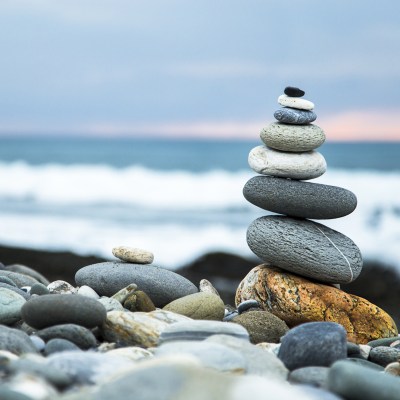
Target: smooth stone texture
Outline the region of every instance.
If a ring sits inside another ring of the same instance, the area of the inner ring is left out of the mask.
[[[305,95],[305,92],[297,87],[287,86],[286,88],[285,86],[284,92],[287,96],[296,97],[301,97]]]
[[[378,339],[368,342],[368,345],[373,348],[375,347],[382,346],[389,346],[393,343],[399,340],[399,336],[397,334],[396,336],[383,338]]]
[[[116,300],[122,304],[123,304],[127,297],[138,289],[136,284],[129,284],[129,285],[123,288],[113,295],[111,298]]]
[[[311,385],[318,387],[325,387],[327,381],[329,369],[328,367],[314,366],[308,366],[310,367],[305,367],[293,370],[289,375],[288,382],[295,383],[299,383]]]
[[[254,176],[245,185],[243,189],[243,194],[247,201],[263,209],[273,212],[299,218],[318,219],[333,219],[342,217],[348,215],[354,211],[357,205],[357,198],[352,192],[343,188],[334,186],[300,181],[268,176]]]
[[[278,356],[289,370],[310,366],[323,366],[328,367],[338,360],[347,358],[347,348],[346,331],[341,325],[331,322],[311,322],[294,327],[282,338]]]
[[[260,303],[261,307],[277,316],[286,322],[289,327],[312,321],[331,321],[339,323],[344,326],[348,334],[348,340],[357,343],[365,343],[377,338],[390,337],[398,333],[395,323],[389,315],[375,305],[360,297],[346,293],[329,285],[311,281],[299,276],[268,265],[263,264],[252,269],[239,285],[236,295],[236,304],[249,299],[255,299]]]
[[[71,323],[90,328],[101,325],[106,318],[106,310],[98,301],[80,295],[64,294],[50,294],[33,298],[26,302],[22,308],[21,313],[22,317],[27,324],[35,328],[40,329],[50,326]]]
[[[17,285],[15,284],[13,280],[5,276],[0,276],[0,284],[6,284],[10,286],[12,286],[16,288],[17,288]]]
[[[193,319],[206,320],[213,320],[222,321],[225,313],[225,305],[220,297],[209,293],[199,292],[177,299],[167,305],[162,309],[184,315]]]
[[[400,380],[396,377],[376,371],[368,368],[344,361],[337,361],[330,369],[327,382],[329,390],[342,396],[347,399],[356,400],[393,400],[399,398],[400,390]]]
[[[81,351],[81,349],[72,342],[68,340],[60,338],[54,338],[56,339],[52,339],[47,342],[44,351],[44,355],[48,356],[55,353],[66,351]]]
[[[50,292],[47,287],[47,286],[41,283],[35,283],[31,288],[30,293],[31,295],[35,294],[40,296],[41,295],[50,294]]]
[[[33,400],[32,397],[26,395],[20,392],[4,386],[0,388],[0,398],[3,400]]]
[[[218,343],[238,351],[247,361],[247,373],[249,374],[262,376],[279,380],[286,380],[289,372],[282,362],[275,355],[249,343],[248,341],[231,336],[225,335],[213,335],[204,340],[207,342]]]
[[[82,326],[74,324],[63,324],[59,325],[55,325],[38,331],[37,330],[36,335],[43,339],[44,341],[48,341],[52,339],[59,338],[65,339],[75,344],[82,349],[87,349],[96,347],[97,343],[96,339],[92,332],[88,329]]]
[[[30,294],[29,294],[23,290],[15,286],[9,285],[10,284],[0,282],[0,288],[3,288],[12,291],[17,294],[21,296],[26,300],[27,300],[31,297]]]
[[[241,314],[247,311],[256,309],[260,309],[260,304],[255,300],[251,299],[243,302],[238,305],[237,310],[238,313]]]
[[[48,291],[49,290],[50,294],[75,294],[77,291],[77,289],[67,282],[62,280],[58,280],[51,282],[47,287]]]
[[[101,298],[97,300],[104,306],[107,312],[114,311],[124,311],[124,308],[120,302],[112,298],[106,297],[101,297]]]
[[[199,341],[174,341],[160,345],[160,346],[155,349],[155,356],[162,356],[189,355],[193,356],[200,361],[201,365],[207,368],[212,368],[222,372],[243,373],[247,371],[247,366],[248,364],[245,358],[237,351],[218,343]]]
[[[318,126],[314,124],[302,125],[293,125],[276,122],[273,122],[261,130],[260,137],[263,143],[270,148],[281,151],[292,152],[305,152],[314,150],[323,144],[326,138],[324,131]]]
[[[156,308],[149,296],[145,292],[137,290],[132,293],[128,295],[123,304],[124,308],[130,311],[135,312],[139,311],[144,312],[150,312],[156,310]]]
[[[312,111],[300,110],[294,108],[284,107],[274,112],[274,117],[280,122],[289,124],[293,124],[304,125],[312,122],[317,119],[317,115]]]
[[[0,350],[6,350],[17,355],[28,353],[36,353],[37,351],[34,345],[27,334],[19,330],[0,325]]]
[[[112,249],[113,255],[123,261],[140,264],[150,264],[154,261],[154,256],[152,252],[143,249],[125,246],[119,246]]]
[[[369,360],[375,363],[384,367],[393,362],[399,361],[400,357],[400,349],[393,347],[382,346],[378,346],[371,349],[369,356]]]
[[[349,357],[345,360],[348,362],[349,362],[368,368],[378,371],[382,372],[384,371],[384,367],[370,361],[366,360],[362,358],[355,358]]]
[[[191,340],[197,341],[205,339],[212,335],[221,334],[232,336],[241,339],[249,341],[249,335],[246,329],[237,323],[213,321],[197,320],[189,320],[184,322],[179,322],[166,327],[160,336],[159,343],[164,343],[172,341]]]
[[[46,344],[44,340],[38,336],[33,334],[29,336],[36,349],[40,352],[41,351],[45,348],[45,344]]]
[[[84,285],[78,288],[77,294],[88,297],[93,299],[98,300],[100,297],[93,289],[86,285]]]
[[[109,355],[114,355],[120,357],[124,357],[132,361],[137,361],[145,359],[149,359],[154,357],[154,354],[148,350],[144,349],[140,347],[132,346],[128,346],[126,347],[114,349],[107,351],[108,356]]]
[[[396,376],[400,376],[400,362],[396,361],[389,364],[385,367],[385,373]]]
[[[271,175],[276,177],[296,179],[297,180],[307,180],[316,178],[322,175],[326,172],[327,165],[325,160],[321,153],[313,151],[298,153],[292,153],[282,152],[269,148],[264,145],[260,145],[252,149],[249,154],[248,159],[249,166],[256,172],[263,175]]]
[[[247,242],[251,250],[264,261],[278,267],[297,274],[323,282],[334,283],[349,283],[356,279],[362,270],[362,258],[360,250],[351,239],[340,233],[321,224],[307,220],[300,220],[284,216],[265,216],[257,219],[251,223],[247,231]]]
[[[281,106],[286,107],[288,107],[300,110],[305,110],[310,111],[314,109],[314,103],[308,100],[301,98],[289,96],[285,94],[278,96],[278,102]]]
[[[87,285],[94,289],[100,296],[111,296],[121,289],[132,283],[137,284],[138,289],[142,290],[148,294],[156,307],[162,307],[176,299],[199,291],[195,285],[185,278],[171,271],[152,265],[147,265],[133,264],[118,262],[105,262],[87,266],[81,269],[76,273],[75,278],[78,285]]]
[[[0,324],[9,325],[13,324],[21,319],[21,309],[26,301],[22,296],[9,289],[0,287]]]
[[[289,329],[285,322],[268,311],[249,311],[240,315],[239,315],[232,319],[232,322],[242,325],[249,332],[250,340],[253,344],[264,342],[273,343],[279,343],[280,339]]]
[[[47,285],[50,283],[47,278],[37,271],[27,266],[19,264],[13,264],[5,267],[5,270],[14,272],[26,275],[45,285]]]
[[[32,286],[39,281],[37,281],[37,280],[27,275],[25,275],[20,273],[7,270],[0,270],[0,276],[4,276],[10,279],[20,288],[24,286]]]
[[[157,310],[149,313],[122,311],[112,311],[107,313],[107,318],[102,327],[102,336],[108,341],[117,343],[124,346],[141,346],[147,348],[157,346],[161,332],[165,330],[170,324],[174,324],[180,321],[190,320],[187,317],[163,310]]]

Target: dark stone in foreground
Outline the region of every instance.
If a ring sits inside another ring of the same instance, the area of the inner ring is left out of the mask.
[[[321,224],[312,221],[296,219],[284,216],[266,216],[257,219],[250,224],[247,233],[247,242],[251,250],[264,261],[278,267],[297,274],[324,282],[337,283],[348,283],[356,279],[362,268],[362,259],[360,251],[351,239],[340,233]]]
[[[176,299],[198,292],[197,287],[190,281],[178,274],[154,265],[149,265],[135,264],[120,262],[107,262],[87,266],[79,270],[76,274],[75,279],[78,286],[87,285],[93,289],[100,295],[111,296],[121,289],[133,283],[137,285],[139,289],[145,292],[151,299],[156,307],[162,307]]]
[[[337,361],[330,369],[327,383],[329,390],[342,396],[347,399],[356,400],[392,400],[400,398],[400,378],[387,374],[346,361]]]
[[[284,89],[284,93],[288,96],[293,97],[301,97],[305,95],[305,92],[302,90],[296,87],[293,87],[289,86]]]
[[[282,338],[278,356],[289,370],[293,370],[304,367],[313,366],[323,366],[328,367],[338,360],[347,358],[347,342],[345,329],[339,324],[331,322],[310,322],[293,328]]]
[[[301,110],[293,108],[285,107],[275,111],[274,116],[279,122],[290,124],[304,125],[312,122],[317,119],[317,115],[312,111]]]
[[[104,307],[100,302],[80,295],[64,294],[50,294],[36,297],[31,299],[25,303],[21,310],[21,315],[24,321],[29,325],[38,329],[44,328],[55,325],[72,323],[90,328],[100,325],[106,320],[106,311]]]
[[[246,183],[243,190],[244,197],[251,203],[266,210],[295,217],[314,219],[331,219],[343,217],[353,212],[357,205],[357,197],[350,191],[340,187],[281,178],[270,176],[255,176]]]

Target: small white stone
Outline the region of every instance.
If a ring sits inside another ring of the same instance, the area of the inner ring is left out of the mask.
[[[307,180],[316,178],[322,175],[326,172],[327,165],[325,159],[319,152],[313,151],[298,153],[289,153],[277,151],[263,145],[255,147],[251,150],[248,159],[250,167],[256,172],[260,174],[284,178],[288,178],[300,180]]]
[[[359,346],[360,350],[360,354],[363,358],[367,360],[369,357],[370,352],[372,348],[372,347],[368,345],[360,344]]]
[[[282,95],[278,97],[278,103],[283,106],[302,110],[313,110],[314,108],[314,103],[305,99],[297,97],[292,97],[285,95],[287,94],[282,94]]]
[[[90,287],[86,285],[83,285],[78,289],[77,294],[97,300],[101,297]]]
[[[199,288],[200,292],[204,292],[214,294],[220,297],[219,293],[218,292],[212,284],[207,279],[203,279],[200,281]]]
[[[113,255],[123,261],[134,263],[143,264],[150,264],[154,261],[154,256],[151,252],[139,248],[135,248],[126,246],[119,246],[112,249]]]
[[[256,344],[256,346],[277,356],[278,353],[281,345],[280,343],[272,343],[263,342]]]
[[[77,290],[77,289],[67,282],[62,280],[58,280],[51,282],[47,287],[47,288],[51,294],[76,294]]]

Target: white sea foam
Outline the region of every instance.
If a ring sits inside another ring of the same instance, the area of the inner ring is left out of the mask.
[[[251,221],[267,213],[248,203],[242,196],[242,187],[254,173],[250,171],[229,172],[224,170],[198,173],[183,171],[159,171],[134,166],[122,169],[99,165],[49,165],[33,166],[19,162],[15,163],[0,163],[0,243],[37,248],[72,250],[82,254],[95,254],[111,257],[111,247],[124,244],[147,248],[155,253],[155,262],[173,269],[208,251],[223,250],[247,256],[251,255],[245,240],[246,230]],[[313,181],[347,188],[355,193],[358,199],[358,207],[351,215],[336,220],[318,221],[341,232],[352,239],[360,248],[365,259],[377,259],[400,268],[400,172],[383,172],[328,169],[327,173]]]

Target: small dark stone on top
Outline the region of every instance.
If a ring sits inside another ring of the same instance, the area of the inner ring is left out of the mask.
[[[300,97],[304,96],[305,92],[302,90],[296,87],[293,87],[289,86],[284,89],[284,93],[288,96],[293,97]]]

